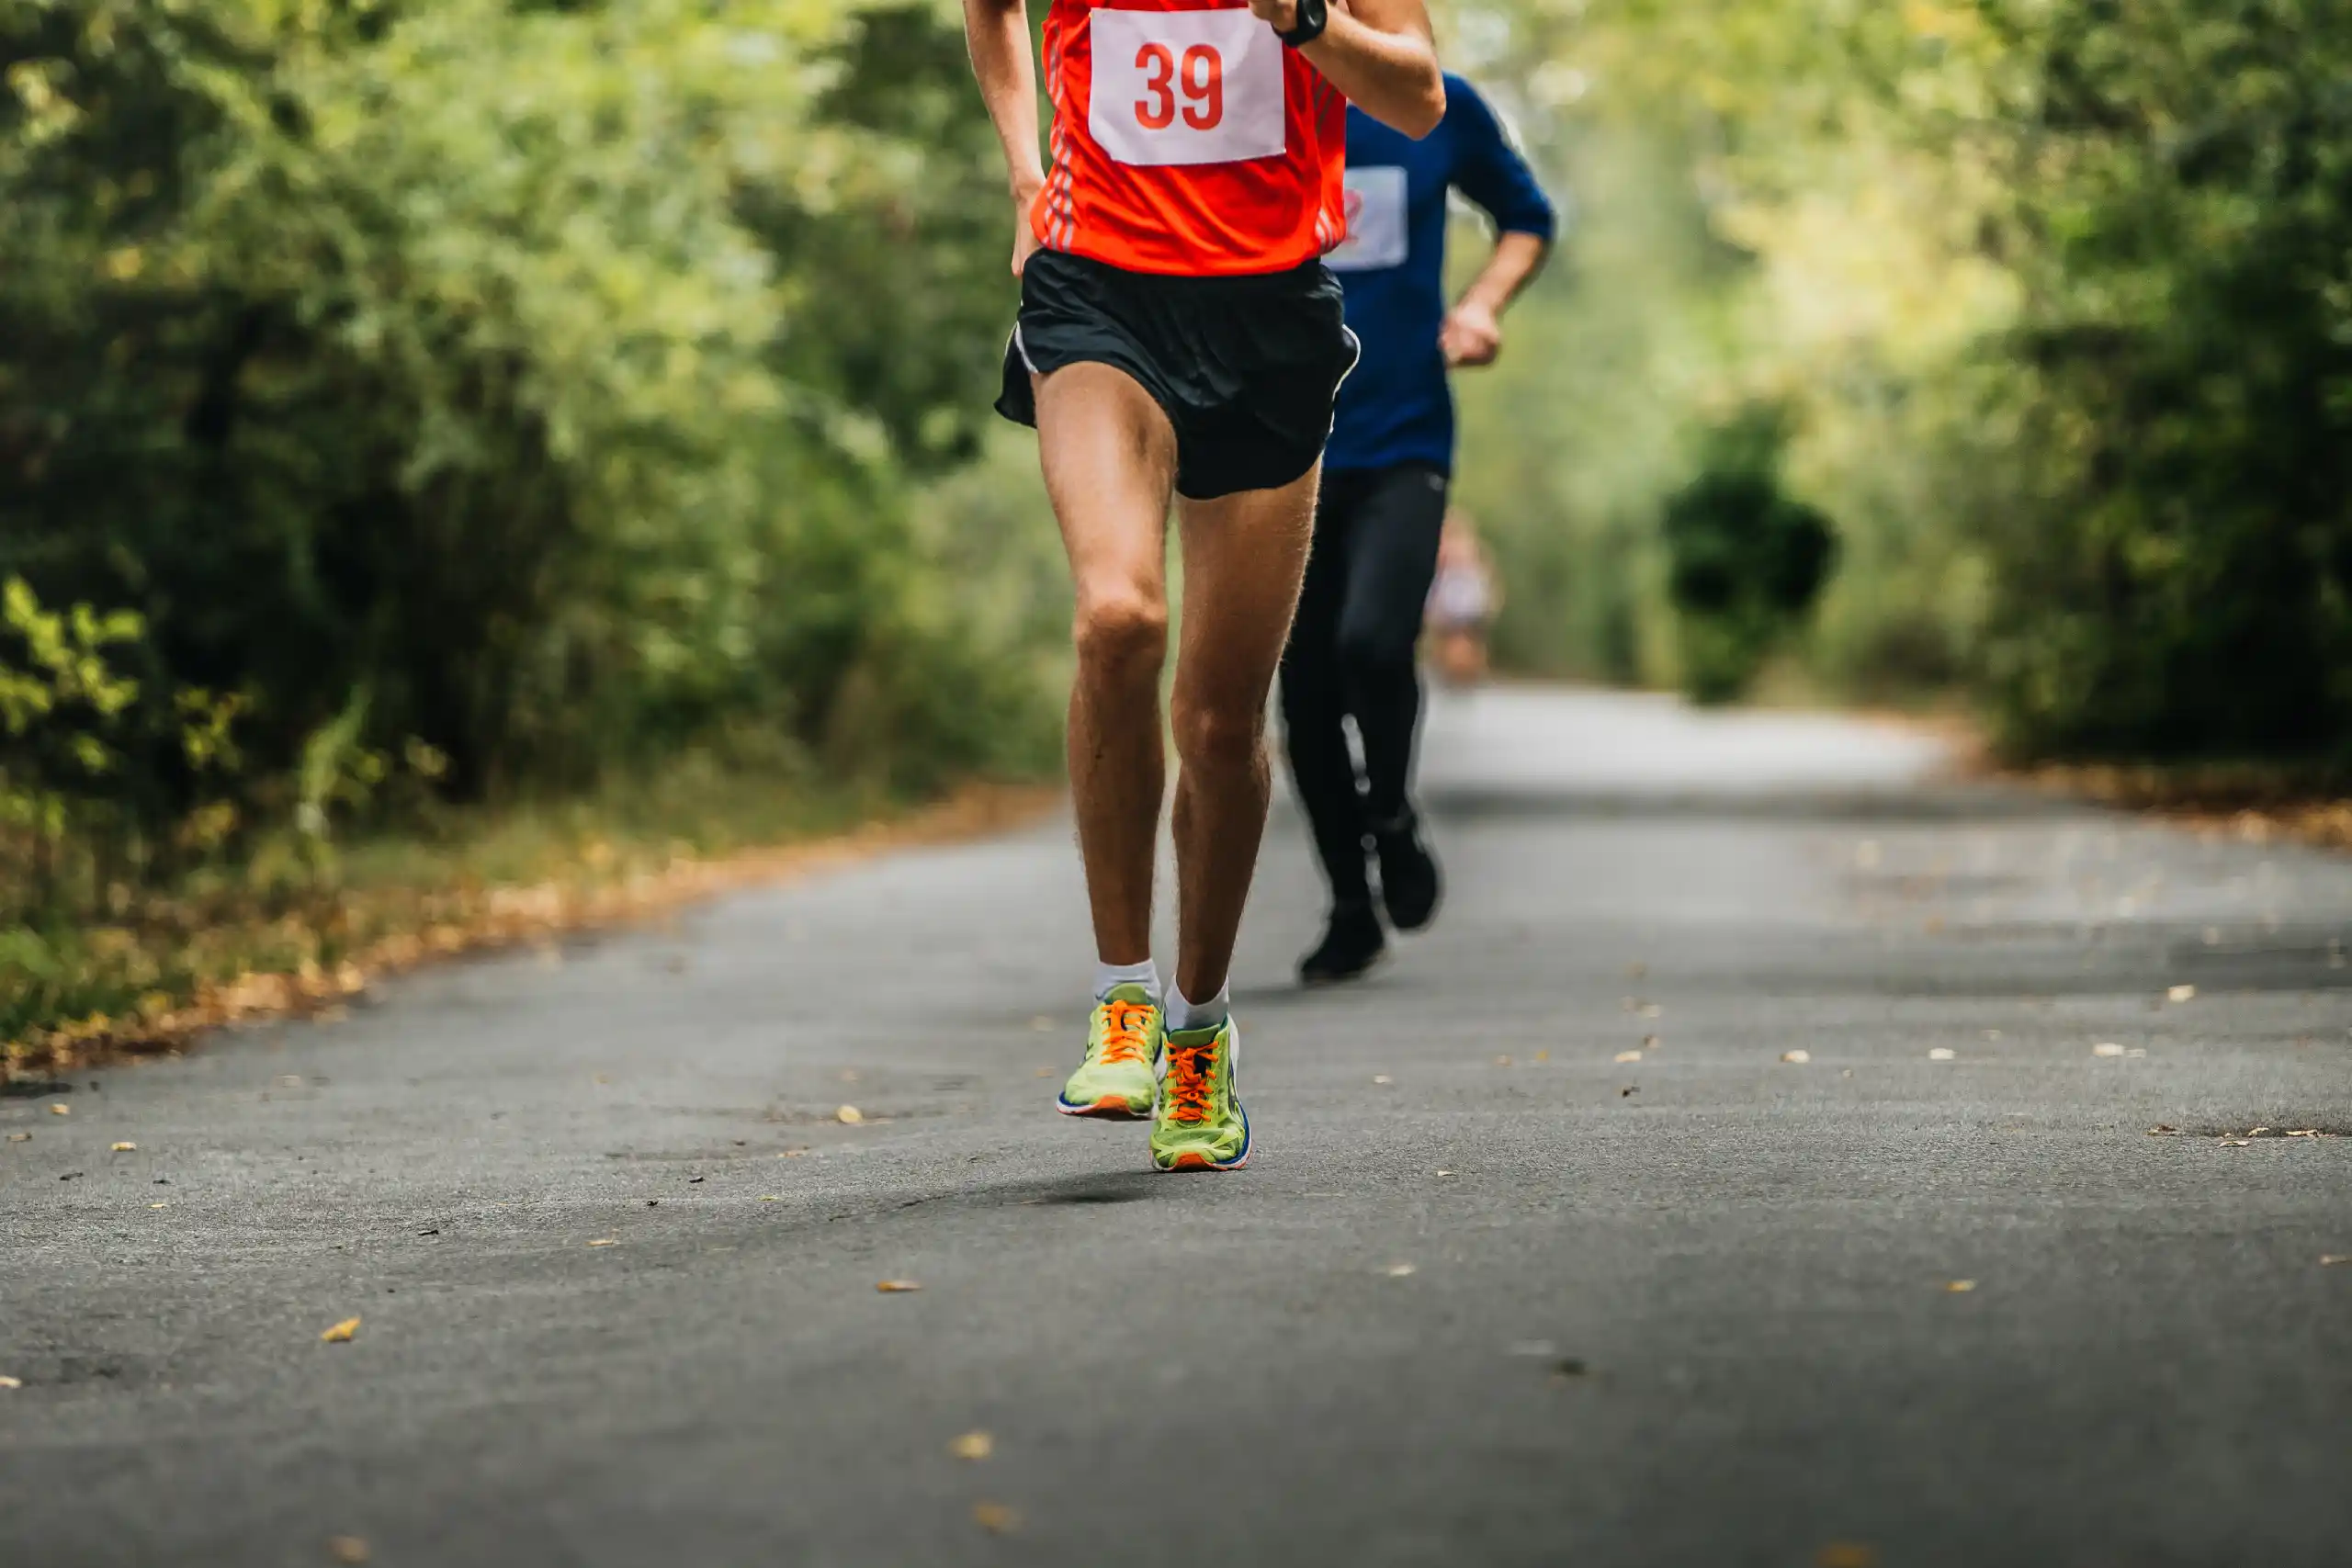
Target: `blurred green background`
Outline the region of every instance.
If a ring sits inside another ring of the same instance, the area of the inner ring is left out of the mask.
[[[0,1037],[202,979],[143,956],[101,984],[77,967],[87,931],[200,926],[227,893],[291,898],[342,886],[354,840],[460,841],[520,815],[703,845],[775,830],[743,795],[877,803],[1053,767],[1067,593],[1028,440],[987,412],[1012,301],[1002,177],[949,8],[833,0],[0,0]],[[1512,0],[1438,7],[1447,63],[1486,84],[1574,216],[1559,258],[1515,313],[1503,364],[1465,380],[1462,500],[1486,527],[1509,592],[1497,650],[1506,671],[1784,699],[1968,709],[2013,757],[2343,762],[2352,706],[2352,15],[2324,0]],[[1766,592],[1777,518],[1826,522],[1835,566],[1817,602]]]

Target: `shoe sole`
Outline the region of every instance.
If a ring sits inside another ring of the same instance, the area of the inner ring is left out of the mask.
[[[1153,1115],[1150,1109],[1136,1111],[1125,1099],[1115,1096],[1107,1096],[1089,1105],[1077,1105],[1057,1099],[1056,1109],[1062,1114],[1069,1117],[1133,1121],[1148,1120]]]
[[[1363,978],[1387,963],[1393,954],[1385,948],[1361,967],[1344,974],[1326,974],[1311,976],[1302,973],[1299,977],[1301,986],[1306,989],[1323,988],[1349,984]]]
[[[1401,934],[1412,934],[1426,931],[1434,924],[1444,905],[1445,899],[1443,887],[1442,883],[1440,892],[1426,913],[1416,922],[1408,924],[1396,919],[1393,910],[1388,911],[1391,928]]]
[[[1181,1152],[1171,1163],[1162,1164],[1155,1159],[1155,1168],[1161,1174],[1176,1174],[1193,1172],[1224,1172],[1240,1169],[1249,1163],[1253,1150],[1253,1141],[1246,1111],[1242,1115],[1245,1139],[1240,1153],[1230,1161],[1217,1162],[1204,1154],[1193,1151]]]

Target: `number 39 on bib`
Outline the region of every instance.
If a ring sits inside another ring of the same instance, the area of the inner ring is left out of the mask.
[[[1247,8],[1173,12],[1097,9],[1091,12],[1090,42],[1092,62],[1089,129],[1095,142],[1120,164],[1148,166],[1213,164],[1281,156],[1286,150],[1283,46],[1272,29]]]

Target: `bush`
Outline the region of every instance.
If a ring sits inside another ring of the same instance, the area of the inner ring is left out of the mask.
[[[981,258],[969,169],[993,153],[950,30],[922,9],[652,0],[567,7],[465,0],[281,6],[264,0],[0,0],[0,566],[47,603],[102,606],[99,625],[141,629],[111,651],[141,692],[209,691],[232,703],[254,813],[276,820],[400,773],[457,799],[585,784],[698,746],[827,755],[848,698],[890,716],[856,763],[910,780],[1031,758],[1040,694],[956,652],[967,621],[934,604],[933,568],[911,524],[912,479],[967,456],[995,355],[980,319],[1005,307],[999,231]],[[194,777],[149,738],[104,786],[130,829],[162,839],[204,802]]]

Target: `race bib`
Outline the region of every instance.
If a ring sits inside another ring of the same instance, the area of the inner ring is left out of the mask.
[[[1092,67],[1089,125],[1093,140],[1114,161],[1133,166],[1202,165],[1280,156],[1286,151],[1284,47],[1269,26],[1246,8],[1175,12],[1094,9],[1090,18]]]
[[[1372,271],[1404,265],[1408,254],[1408,178],[1404,167],[1389,166],[1350,167],[1346,172],[1347,240],[1325,257],[1326,265],[1337,271]]]

